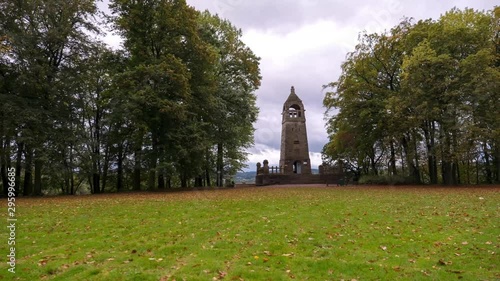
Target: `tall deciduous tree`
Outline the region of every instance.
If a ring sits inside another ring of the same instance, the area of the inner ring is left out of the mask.
[[[7,63],[10,72],[9,83],[15,85],[7,98],[13,102],[17,108],[15,120],[9,119],[16,127],[16,141],[18,145],[18,150],[23,151],[25,160],[24,185],[26,193],[31,193],[32,180],[34,179],[33,193],[39,196],[42,192],[42,179],[43,167],[51,156],[49,152],[59,140],[66,137],[65,132],[61,128],[63,121],[69,114],[72,96],[69,92],[69,86],[65,81],[76,66],[75,62],[92,44],[89,33],[98,31],[92,17],[97,13],[94,1],[89,0],[69,1],[45,0],[41,1],[0,1],[0,32],[4,37],[3,46],[7,47],[7,52],[2,54],[3,62]]]
[[[227,20],[222,19],[205,11],[199,15],[199,30],[201,38],[210,44],[217,54],[217,60],[215,67],[216,92],[213,113],[209,116],[211,124],[210,131],[210,137],[214,140],[216,155],[216,186],[223,186],[224,173],[228,172],[232,174],[241,169],[247,155],[242,151],[253,143],[253,124],[256,120],[258,112],[254,91],[259,87],[261,78],[259,68],[259,59],[241,40],[242,33]]]
[[[498,75],[498,18],[491,12],[452,9],[436,21],[428,20],[412,24],[407,19],[386,34],[364,34],[354,52],[350,53],[342,68],[343,72],[339,80],[329,85],[334,89],[325,96],[324,103],[328,110],[339,109],[338,113],[329,119],[330,142],[324,149],[325,157],[346,160],[357,159],[364,173],[376,173],[377,168],[395,176],[398,165],[403,171],[408,165],[408,176],[415,182],[420,182],[421,178],[430,183],[458,184],[465,181],[470,182],[471,162],[475,164],[478,183],[480,171],[485,182],[492,182],[497,178],[498,128],[499,116],[494,109],[499,106]],[[397,149],[401,152],[397,161]]]

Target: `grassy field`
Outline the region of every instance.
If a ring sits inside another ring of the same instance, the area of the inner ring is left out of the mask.
[[[6,262],[0,263],[0,280],[292,280],[496,280],[500,279],[499,239],[500,235],[500,188],[356,187],[272,187],[166,193],[139,193],[43,198],[22,198],[17,201],[16,256],[17,262],[15,275],[9,272]],[[7,232],[4,225],[4,242],[0,244],[0,251],[7,262]],[[6,209],[0,216],[6,226]]]

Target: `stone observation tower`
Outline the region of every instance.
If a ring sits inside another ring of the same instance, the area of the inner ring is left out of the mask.
[[[293,174],[311,174],[311,165],[310,161],[306,127],[305,109],[301,99],[296,94],[293,85],[291,88],[291,92],[284,104],[282,114],[282,122],[281,145],[280,161],[279,166],[282,173],[286,175]]]
[[[311,167],[306,127],[305,109],[302,100],[296,95],[294,87],[292,85],[290,94],[284,104],[282,112],[282,121],[281,150],[279,166],[270,166],[268,160],[256,163],[256,172],[255,185],[260,186],[278,184],[322,184],[345,183],[342,179],[344,175],[341,161],[335,166],[324,163],[318,167],[319,174],[311,174]]]

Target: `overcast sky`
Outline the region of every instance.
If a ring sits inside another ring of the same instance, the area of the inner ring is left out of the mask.
[[[385,0],[371,1],[353,0],[347,1],[331,0],[187,0],[188,4],[199,10],[208,10],[230,20],[234,25],[243,30],[243,42],[252,49],[255,54],[261,58],[260,65],[262,80],[261,86],[257,91],[257,105],[261,110],[256,124],[255,145],[249,151],[249,170],[255,170],[255,163],[268,159],[271,165],[278,165],[280,156],[281,112],[283,104],[290,92],[290,86],[295,86],[296,93],[302,100],[306,110],[307,130],[311,160],[314,169],[321,163],[320,153],[327,140],[322,102],[324,94],[321,86],[337,80],[340,74],[340,67],[345,58],[346,53],[353,50],[360,32],[382,32],[389,29],[399,23],[403,17],[411,17],[416,20],[429,18],[436,19],[442,14],[455,6],[462,9],[468,7],[483,10],[492,10],[495,1],[477,0],[450,1],[422,0],[418,1],[402,0]]]

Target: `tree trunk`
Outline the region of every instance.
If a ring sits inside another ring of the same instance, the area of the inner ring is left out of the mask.
[[[69,194],[70,192],[70,170],[71,172],[70,165],[71,165],[69,161],[68,157],[66,157],[66,153],[69,151],[64,150],[62,156],[62,160],[64,167],[63,179],[63,183],[61,186],[61,190],[62,194]]]
[[[458,132],[455,130],[453,130],[451,135],[452,139],[452,148],[453,154],[451,158],[452,162],[452,181],[453,185],[459,185],[460,183],[460,173],[458,157],[457,158],[458,143],[457,136]],[[454,116],[457,116],[457,113],[455,109],[454,112]]]
[[[104,158],[104,164],[102,168],[102,176],[101,183],[102,187],[101,189],[104,193],[104,191],[106,188],[106,187],[108,176],[109,167],[110,157],[109,153],[110,147],[109,142],[106,146]]]
[[[463,162],[463,166],[467,167],[464,169],[466,169],[465,178],[466,182],[465,182],[468,186],[470,183],[470,161],[468,157],[467,160]]]
[[[0,146],[1,152],[0,156],[1,166],[0,171],[2,180],[3,188],[3,194],[6,195],[8,194],[8,182],[9,184],[7,172],[9,166],[8,162],[9,155],[7,155],[9,150],[8,148],[10,145],[10,141],[7,137],[5,140],[0,143],[1,147]],[[17,178],[16,179],[16,183],[17,189],[20,187],[19,182]],[[16,168],[16,172],[17,174],[17,170]]]
[[[101,173],[101,168],[100,149],[101,145],[100,136],[100,108],[97,102],[97,105],[94,118],[94,158],[93,177],[93,181],[94,193],[101,193],[101,185],[100,181]],[[97,91],[97,99],[99,99],[99,91]]]
[[[153,153],[155,155],[151,155],[150,164],[148,178],[148,190],[154,190],[155,188],[155,181],[157,165],[157,160],[156,155],[157,154]]]
[[[442,172],[443,184],[446,185],[451,185],[453,184],[452,169],[452,165],[450,161],[446,160],[442,160]]]
[[[453,164],[453,184],[455,185],[459,185],[461,184],[460,175],[460,170],[459,163],[455,161]]]
[[[96,194],[100,193],[100,174],[98,172],[94,172],[92,176],[92,184],[94,192],[92,193]]]
[[[24,143],[18,141],[17,146],[16,165],[15,180],[16,192],[19,192],[20,190],[21,184],[21,180],[22,160],[22,156],[24,149]],[[24,195],[24,191],[23,189],[23,193]]]
[[[205,178],[206,182],[206,186],[209,187],[211,186],[210,177],[210,172],[208,166],[205,170],[205,174],[206,180]]]
[[[390,151],[391,155],[390,162],[390,166],[392,175],[397,175],[396,164],[396,159],[395,152],[394,143],[391,139],[390,144]]]
[[[75,173],[71,172],[70,177],[70,195],[74,195],[75,193],[75,187],[74,174]]]
[[[99,152],[97,145],[95,145],[93,150],[93,157],[92,162],[93,160],[92,167],[92,193],[96,194],[100,193],[100,175],[98,159],[100,157]]]
[[[438,183],[438,170],[436,153],[435,148],[435,132],[436,130],[434,121],[431,121],[430,142],[430,146],[431,164],[432,172],[432,174],[431,183],[436,184]]]
[[[36,154],[36,157],[34,163],[35,164],[34,171],[34,194],[37,196],[41,196],[42,194],[42,173],[43,161],[38,157],[40,156]]]
[[[406,151],[405,152],[403,147],[400,151],[400,155],[401,163],[402,174],[405,175],[406,173],[406,161],[405,157],[407,156],[403,155],[407,152]]]
[[[453,185],[453,162],[451,150],[451,134],[445,126],[441,124],[440,128],[441,146],[442,171],[443,185]],[[443,136],[444,134],[444,138],[442,136]]]
[[[418,146],[416,134],[413,135],[414,145],[413,144],[414,151],[414,155],[415,163],[413,167],[413,177],[414,181],[416,184],[420,184],[422,182],[421,179],[420,172],[419,161]]]
[[[25,170],[23,188],[23,194],[26,195],[32,195],[33,191],[32,172],[33,166],[32,168],[33,162],[33,150],[26,146],[25,151]]]
[[[441,130],[440,134],[441,140],[441,168],[443,184],[446,185],[452,185],[453,183],[453,178],[452,163],[450,150],[451,148],[450,134],[441,126]]]
[[[2,181],[3,191],[2,191],[4,195],[7,195],[8,193],[8,182],[7,171],[7,167],[5,163],[3,162],[2,161],[0,170]],[[17,170],[16,171],[17,173]]]
[[[165,189],[165,182],[164,169],[160,169],[159,173],[158,174],[158,189]]]
[[[478,157],[474,160],[477,160],[475,161],[476,165],[476,185],[479,185],[479,157]]]
[[[435,121],[425,121],[423,129],[426,143],[427,153],[428,168],[429,170],[430,184],[437,184],[438,182],[437,161],[435,153]]]
[[[441,149],[441,169],[443,184],[446,185],[451,185],[452,183],[452,163],[450,159],[450,151],[449,153],[450,147],[449,136],[445,132],[443,128],[440,128],[443,130],[440,135],[445,135],[441,142],[442,142]]]
[[[374,175],[378,175],[378,170],[376,166],[375,155],[375,150],[376,149],[372,148],[369,155],[368,155],[370,162],[370,169],[372,174]]]
[[[133,182],[133,190],[137,190],[135,191],[141,190],[141,148],[139,145],[139,148],[135,150],[134,157],[134,163]]]
[[[181,188],[186,188],[187,186],[187,178],[184,173],[181,173],[180,178],[181,184]]]
[[[117,191],[121,191],[123,188],[123,143],[120,143],[118,147],[117,164],[117,186],[116,184]]]
[[[497,184],[500,183],[500,148],[498,142],[495,148],[495,152],[494,155],[495,155],[494,159],[495,175],[495,181]]]
[[[217,178],[216,183],[218,187],[222,187],[223,185],[223,180],[224,176],[223,171],[224,166],[223,165],[223,145],[222,143],[218,143],[217,146],[217,162],[216,166],[217,174]]]
[[[167,175],[166,180],[166,186],[168,189],[172,188],[171,181],[171,176],[169,175]]]
[[[416,177],[416,175],[420,175],[418,169],[415,165],[413,158],[417,159],[418,157],[419,156],[412,157],[412,153],[409,146],[408,141],[410,138],[409,133],[408,136],[403,137],[401,142],[405,156],[408,168],[408,176],[413,178],[413,180],[417,182],[414,183],[419,183],[420,177]]]
[[[73,154],[73,144],[71,144],[69,148],[69,169],[70,179],[69,194],[74,195],[75,191],[74,173],[73,168],[74,155]]]
[[[62,185],[61,186],[61,190],[62,194],[69,194],[70,186],[70,178],[67,166],[66,168],[65,175],[64,175],[63,180],[64,184]]]
[[[492,173],[490,165],[490,155],[488,151],[487,143],[485,141],[483,144],[483,149],[485,162],[486,180],[487,183],[490,184],[492,183]]]
[[[195,187],[202,187],[203,185],[203,176],[201,175],[196,177],[195,178]]]

